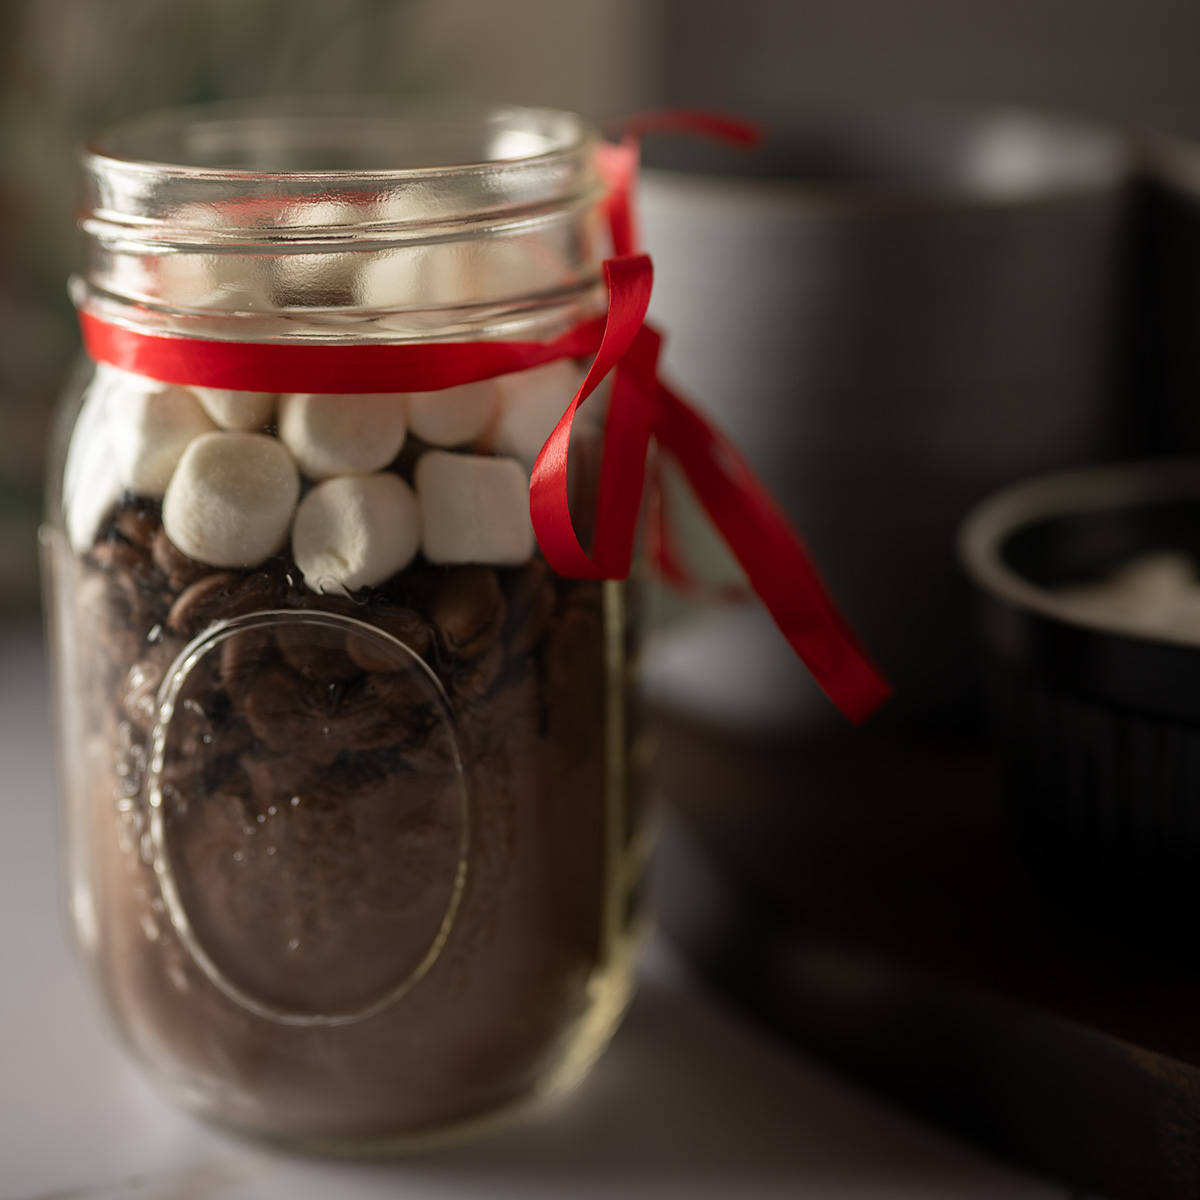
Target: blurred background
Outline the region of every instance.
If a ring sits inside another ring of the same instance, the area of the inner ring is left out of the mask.
[[[78,342],[64,284],[76,259],[74,148],[99,127],[151,107],[201,100],[328,91],[454,96],[573,109],[601,122],[652,106],[714,106],[762,120],[768,148],[748,157],[651,137],[642,192],[647,242],[659,268],[653,313],[669,334],[667,365],[676,379],[726,425],[806,534],[838,597],[901,693],[874,725],[903,737],[958,737],[974,729],[966,591],[951,549],[960,516],[994,487],[1044,469],[1126,455],[1200,448],[1200,422],[1190,401],[1200,370],[1191,330],[1200,302],[1190,265],[1200,254],[1192,132],[1200,131],[1200,8],[1186,0],[1022,0],[1000,3],[929,0],[613,0],[345,0],[333,11],[319,0],[9,0],[0,10],[0,614],[33,614],[37,606],[35,537],[45,439],[57,387]],[[837,721],[760,612],[675,600],[663,607],[678,632],[650,658],[649,684],[663,706],[756,734],[836,737]],[[727,557],[676,484],[667,483],[685,549],[710,577],[736,578]]]
[[[1186,0],[1019,0],[1003,4],[949,0],[746,0],[735,7],[709,0],[344,0],[333,11],[318,0],[107,0],[7,0],[0,10],[0,431],[0,612],[29,612],[37,605],[33,528],[38,514],[42,447],[53,396],[76,343],[64,282],[75,258],[73,147],[98,127],[148,107],[213,98],[325,91],[442,94],[569,108],[601,120],[653,105],[723,106],[784,128],[819,117],[882,113],[919,106],[1023,106],[1185,132],[1200,127],[1200,81],[1194,62],[1200,43],[1200,8]]]
[[[669,335],[667,366],[689,395],[725,423],[808,537],[839,599],[897,687],[898,696],[863,734],[843,728],[758,609],[675,599],[646,666],[660,722],[662,786],[725,875],[808,919],[854,865],[865,882],[864,926],[913,878],[907,864],[941,844],[974,871],[956,840],[981,779],[967,588],[954,558],[954,532],[965,511],[995,488],[1041,471],[1104,459],[1200,451],[1200,4],[1190,0],[474,0],[4,0],[0,5],[0,619],[34,630],[38,601],[36,546],[45,440],[58,386],[78,344],[65,282],[76,260],[74,147],[103,125],[152,107],[212,99],[322,92],[440,95],[572,109],[601,122],[654,106],[722,108],[764,121],[771,140],[756,157],[650,139],[641,190],[646,236],[658,273],[653,311]],[[714,579],[737,576],[676,484],[668,492],[689,554]],[[685,939],[708,919],[698,855],[677,857],[672,921]],[[935,881],[918,898],[931,922],[949,908]],[[1053,1153],[1024,1158],[1058,1168]]]
[[[78,343],[64,284],[76,260],[74,148],[100,127],[151,107],[203,100],[325,91],[454,96],[573,109],[601,122],[654,106],[716,106],[763,121],[768,148],[749,157],[659,137],[649,139],[641,200],[658,279],[652,312],[667,331],[670,373],[727,427],[806,534],[840,601],[900,691],[874,725],[878,736],[956,738],[975,729],[966,589],[953,557],[954,528],[967,508],[997,486],[1044,469],[1137,453],[1200,448],[1200,418],[1190,416],[1200,365],[1190,328],[1200,309],[1191,256],[1200,256],[1189,133],[1200,130],[1200,8],[1187,0],[902,0],[527,0],[344,0],[333,10],[320,0],[7,0],[0,12],[0,615],[37,612],[36,539],[44,443],[58,385]],[[676,633],[657,646],[647,677],[660,705],[741,733],[838,739],[843,727],[754,606],[718,610],[678,597],[661,606]],[[670,505],[687,552],[707,577],[737,578],[726,555],[677,484],[668,479]]]

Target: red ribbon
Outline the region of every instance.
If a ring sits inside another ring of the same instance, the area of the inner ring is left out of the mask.
[[[798,533],[727,437],[661,382],[657,369],[662,337],[644,321],[652,287],[652,266],[647,255],[630,253],[636,238],[629,196],[637,161],[636,144],[630,135],[622,146],[607,146],[601,165],[611,185],[609,210],[617,255],[603,263],[610,301],[606,317],[584,323],[552,342],[445,342],[414,344],[349,344],[243,343],[147,333],[79,312],[85,348],[92,359],[171,383],[249,391],[348,394],[437,390],[526,369],[561,358],[595,356],[585,379],[537,457],[530,484],[530,511],[539,545],[550,567],[563,576],[592,579],[624,579],[630,568],[651,438],[678,462],[698,499],[743,568],[752,587],[814,677],[847,718],[859,723],[890,695],[890,689],[832,601]],[[598,488],[596,524],[590,553],[580,544],[568,507],[567,462],[573,420],[579,408],[609,373],[613,378]],[[744,140],[753,136],[752,128],[704,113],[667,113],[657,120],[642,120],[635,129],[686,128],[726,137],[735,128]]]
[[[151,334],[104,322],[83,309],[78,314],[85,349],[91,359],[169,383],[245,391],[356,394],[439,390],[529,368],[564,357],[581,358],[597,352],[605,326],[603,316],[579,325],[552,342],[440,342],[403,345],[377,343],[357,344],[248,343]]]

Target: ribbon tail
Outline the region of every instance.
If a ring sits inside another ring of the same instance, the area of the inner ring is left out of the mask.
[[[764,138],[764,130],[761,123],[721,111],[691,108],[668,108],[637,113],[625,120],[620,135],[626,144],[638,145],[647,133],[686,133],[705,137],[747,150],[760,145]]]
[[[848,719],[859,724],[891,695],[891,689],[836,608],[797,531],[727,437],[660,383],[657,395],[655,432],[661,448],[676,458],[697,497],[741,565],[751,585],[786,638],[828,696]]]
[[[673,589],[681,592],[690,591],[693,581],[682,560],[668,509],[666,490],[667,482],[663,471],[661,458],[656,458],[654,469],[655,473],[655,485],[652,491],[651,506],[648,523],[648,555],[660,579]]]
[[[614,255],[632,254],[639,241],[633,209],[633,190],[638,168],[639,149],[637,145],[601,143],[597,152],[597,166],[609,189],[605,202]]]
[[[752,148],[762,142],[763,130],[758,123],[714,111],[681,108],[649,111],[632,116],[624,124],[620,143],[604,143],[598,148],[597,165],[609,188],[606,204],[614,254],[621,255],[634,253],[640,246],[640,237],[635,213],[634,192],[643,137],[650,132],[685,133],[708,138],[742,149]]]

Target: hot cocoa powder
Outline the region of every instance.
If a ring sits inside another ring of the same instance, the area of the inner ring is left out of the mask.
[[[320,596],[305,589],[286,555],[251,571],[218,571],[188,559],[165,538],[155,503],[126,498],[73,568],[75,643],[80,646],[88,809],[86,845],[96,938],[91,948],[119,1023],[142,1059],[186,1104],[264,1134],[324,1140],[381,1138],[469,1120],[538,1090],[606,988],[612,1023],[628,985],[628,955],[606,916],[614,866],[606,852],[605,633],[601,584],[559,579],[539,559],[516,568],[434,567],[420,559],[385,585],[351,596]],[[164,679],[190,640],[230,617],[250,622],[190,663],[177,692],[156,770],[154,737]],[[345,622],[309,624],[332,614],[384,631],[412,653]],[[154,837],[152,784],[161,796],[161,827]],[[289,614],[279,622],[253,620],[268,609]]]

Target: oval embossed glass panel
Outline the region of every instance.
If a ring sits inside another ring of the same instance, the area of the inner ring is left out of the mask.
[[[161,690],[149,774],[150,822],[156,872],[166,909],[181,940],[207,977],[228,996],[260,1016],[288,1024],[345,1024],[375,1014],[404,995],[433,965],[450,931],[465,886],[469,827],[468,792],[451,710],[439,680],[411,647],[381,630],[340,614],[272,610],[217,623],[188,645],[167,671]]]

